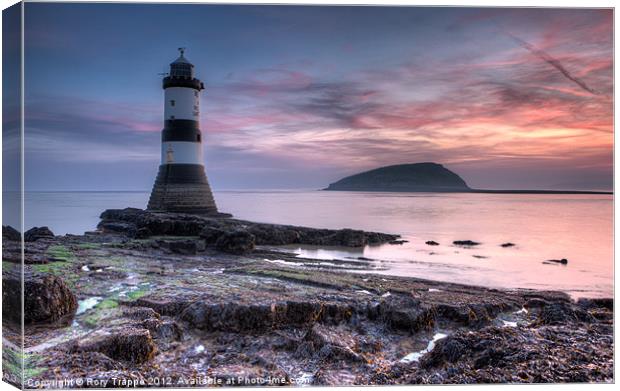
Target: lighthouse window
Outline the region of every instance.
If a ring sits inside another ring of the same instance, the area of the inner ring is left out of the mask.
[[[199,133],[197,136],[197,142],[201,142],[201,136]]]
[[[175,106],[175,100],[170,100],[170,102],[171,106]]]
[[[198,97],[198,91],[194,91],[195,98],[196,97]]]

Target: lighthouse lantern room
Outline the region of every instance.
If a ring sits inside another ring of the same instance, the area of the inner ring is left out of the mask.
[[[180,56],[170,66],[170,72],[163,78],[164,100],[164,127],[162,131],[161,162],[148,205],[148,210],[186,213],[205,214],[217,214],[217,208],[205,173],[202,143],[202,135],[199,127],[200,105],[200,93],[204,88],[204,84],[194,76],[194,66],[184,56],[185,48],[179,48]]]

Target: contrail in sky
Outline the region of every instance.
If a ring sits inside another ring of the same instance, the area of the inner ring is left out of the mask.
[[[556,59],[544,51],[539,49],[525,41],[509,33],[506,33],[523,47],[529,51],[533,54],[549,64],[561,72],[564,77],[573,82],[586,91],[597,96],[598,92],[588,86],[585,82],[578,78],[574,76],[562,65],[560,61]]]

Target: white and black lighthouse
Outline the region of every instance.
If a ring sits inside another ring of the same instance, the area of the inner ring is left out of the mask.
[[[184,56],[184,49],[180,48],[180,57],[170,64],[170,72],[163,78],[164,100],[164,127],[162,132],[161,155],[161,162],[148,205],[148,210],[201,214],[217,214],[217,208],[205,173],[202,143],[202,136],[199,126],[200,102],[200,93],[204,88],[204,84],[194,76],[194,66]]]

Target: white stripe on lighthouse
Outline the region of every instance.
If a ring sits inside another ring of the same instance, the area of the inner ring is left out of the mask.
[[[181,119],[199,121],[199,91],[192,88],[182,87],[170,87],[165,89],[165,93],[164,116],[165,120]]]
[[[204,165],[203,156],[202,144],[198,142],[163,142],[161,152],[161,164],[197,164]]]

